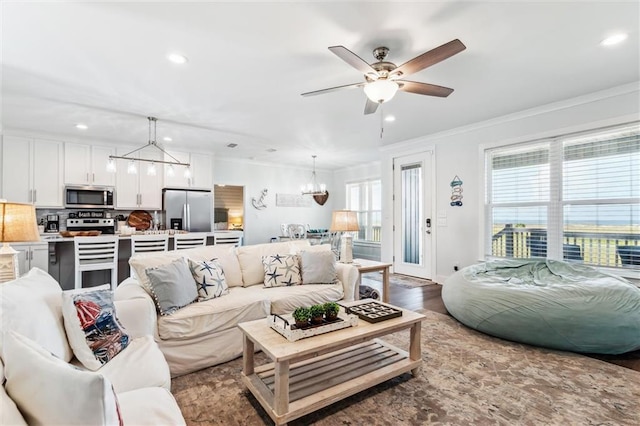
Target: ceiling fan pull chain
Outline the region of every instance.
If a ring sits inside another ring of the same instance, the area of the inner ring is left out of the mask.
[[[380,137],[381,141],[383,139],[384,125],[384,121],[383,116],[384,118],[383,109],[383,103],[381,103],[380,106]]]

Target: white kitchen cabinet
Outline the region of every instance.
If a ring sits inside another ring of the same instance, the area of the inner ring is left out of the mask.
[[[209,189],[213,189],[213,156],[205,154],[193,153],[192,152],[191,157],[192,180],[191,178],[190,186],[200,188]]]
[[[47,242],[41,242],[39,243],[15,243],[11,244],[11,247],[18,251],[19,267],[19,275],[21,276],[27,273],[32,267],[37,267],[48,273],[48,257],[49,255]]]
[[[115,174],[107,171],[106,169],[109,157],[114,151],[112,148],[73,143],[65,143],[64,164],[64,180],[66,184],[74,185],[85,185],[114,186],[115,182]]]
[[[116,209],[139,209],[160,210],[162,207],[162,196],[161,192],[163,185],[162,169],[161,164],[156,164],[157,173],[154,177],[147,174],[147,169],[150,163],[146,162],[135,162],[137,169],[137,174],[129,174],[127,170],[130,162],[126,160],[117,160],[116,187]],[[150,150],[142,152],[142,158],[162,160],[162,155],[159,151],[156,153]],[[118,155],[122,155],[133,150],[127,149],[118,150]]]
[[[165,187],[194,188],[213,189],[213,156],[208,154],[177,152],[168,152],[182,163],[190,163],[191,177],[184,177],[185,166],[173,166],[174,172],[174,176],[169,176],[168,171],[170,165],[165,165]],[[165,161],[175,161],[171,157],[165,156]]]
[[[49,207],[60,208],[63,204],[63,190],[64,186],[62,174],[63,156],[63,142],[8,136],[4,136],[2,144],[2,197],[10,201],[29,203],[33,203],[38,207]]]

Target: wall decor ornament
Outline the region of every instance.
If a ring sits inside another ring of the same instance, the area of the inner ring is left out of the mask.
[[[283,207],[311,207],[311,199],[300,194],[282,194],[278,193],[280,194],[276,194],[276,206]]]
[[[321,206],[322,206],[325,204],[329,197],[329,192],[327,191],[323,194],[317,194],[313,195],[313,200],[314,198],[315,202]]]
[[[266,197],[268,192],[268,188],[264,188],[261,193],[260,198],[252,197],[252,203],[253,207],[259,210],[265,209],[267,206],[264,201]]]
[[[463,184],[462,180],[456,174],[450,184],[452,190],[452,194],[450,198],[451,199],[450,206],[462,206],[463,192],[462,184]]]

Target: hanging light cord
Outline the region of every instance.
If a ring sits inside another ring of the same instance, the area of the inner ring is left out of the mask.
[[[149,140],[147,144],[141,147],[131,151],[121,156],[117,156],[113,155],[109,156],[110,159],[121,159],[139,161],[143,162],[158,163],[176,165],[190,167],[190,163],[183,163],[159,146],[157,145],[156,140],[156,128],[157,118],[153,117],[146,117],[149,121]],[[134,158],[128,157],[131,155],[148,147],[153,146],[164,154],[172,159],[173,161],[158,160],[139,158]],[[151,122],[155,123],[154,124],[154,137],[152,141],[151,137]]]

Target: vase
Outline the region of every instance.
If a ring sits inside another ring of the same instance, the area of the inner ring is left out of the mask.
[[[308,320],[300,321],[296,320],[295,322],[296,328],[301,329],[307,327],[309,324]]]
[[[326,320],[330,322],[338,319],[338,313],[326,313],[325,316]]]

